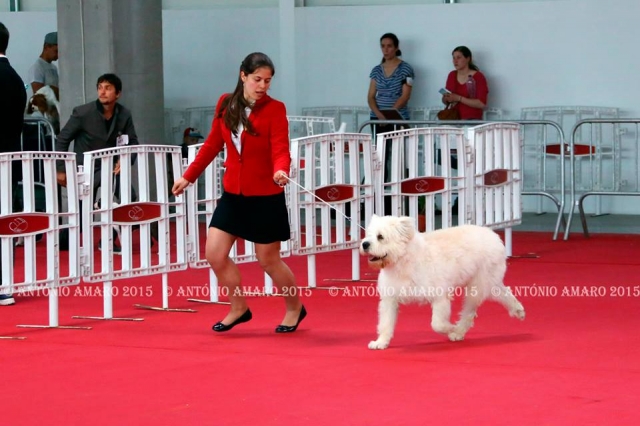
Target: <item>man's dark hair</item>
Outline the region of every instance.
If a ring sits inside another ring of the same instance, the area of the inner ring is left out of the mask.
[[[0,53],[5,54],[8,46],[9,38],[9,32],[6,26],[1,22],[0,23]]]
[[[120,93],[122,89],[122,82],[120,78],[116,75],[112,73],[108,73],[100,76],[97,81],[97,85],[95,86],[99,86],[99,84],[103,82],[107,82],[111,84],[115,87],[116,91],[116,93]]]

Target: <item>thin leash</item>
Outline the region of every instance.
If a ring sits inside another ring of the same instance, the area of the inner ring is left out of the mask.
[[[285,173],[284,176],[287,180],[300,188],[304,191],[310,194],[322,203],[328,206],[332,209],[334,210],[345,218],[350,222],[353,223],[352,218],[346,215],[329,203],[325,201],[309,190],[292,179],[287,175]],[[358,227],[365,231],[366,231],[366,229],[360,225],[358,223],[357,225]]]

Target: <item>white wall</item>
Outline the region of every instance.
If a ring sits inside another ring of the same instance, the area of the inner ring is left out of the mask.
[[[476,61],[488,78],[490,86],[490,105],[503,108],[511,118],[519,117],[521,107],[545,105],[592,105],[621,107],[627,116],[640,116],[640,105],[637,101],[640,88],[636,74],[640,67],[636,44],[640,34],[637,18],[640,14],[640,3],[635,0],[567,0],[531,2],[409,6],[308,7],[295,9],[296,47],[296,82],[274,79],[272,94],[278,96],[282,84],[297,84],[297,98],[289,101],[299,107],[330,105],[365,105],[369,70],[380,61],[379,38],[384,32],[393,31],[399,36],[404,59],[414,66],[417,76],[411,103],[414,107],[439,104],[438,92],[451,68],[451,50],[462,43],[472,49]],[[276,8],[217,9],[211,10],[164,10],[163,17],[165,103],[168,108],[212,105],[220,93],[231,90],[235,84],[240,61],[248,53],[259,50],[269,54],[279,69],[279,14]],[[57,30],[55,12],[0,12],[0,21],[7,25],[11,33],[8,55],[15,68],[26,79],[27,70],[41,51],[44,33]]]
[[[399,37],[403,58],[415,68],[416,78],[410,105],[417,106],[438,105],[440,100],[437,90],[445,84],[446,77],[451,68],[451,50],[458,45],[467,45],[473,52],[475,61],[487,76],[490,88],[489,105],[506,109],[508,117],[518,118],[522,107],[549,105],[587,105],[620,107],[629,115],[640,116],[640,106],[637,102],[640,86],[635,75],[640,66],[636,45],[640,37],[640,28],[637,23],[640,12],[640,3],[635,0],[622,0],[607,2],[595,0],[576,1],[472,4],[416,6],[396,6],[321,8],[297,8],[296,22],[298,33],[298,103],[300,107],[339,104],[366,105],[369,70],[380,61],[379,38],[384,32],[393,32]]]
[[[279,64],[279,33],[278,8],[244,9],[228,9],[189,11],[163,10],[163,42],[165,90],[165,106],[169,108],[181,108],[214,105],[221,93],[233,91],[236,85],[241,62],[247,54],[257,51],[261,51],[269,55],[274,62],[276,69],[276,78]],[[272,85],[272,95],[277,96],[280,84],[285,83],[275,78]]]

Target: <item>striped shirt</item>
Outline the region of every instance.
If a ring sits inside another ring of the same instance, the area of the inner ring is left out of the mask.
[[[409,81],[411,86],[414,75],[413,67],[406,62],[402,60],[390,77],[386,77],[381,64],[374,67],[370,74],[370,79],[374,80],[376,84],[376,93],[375,98],[378,109],[382,110],[387,109],[392,109],[396,101],[401,97],[402,93],[403,85]],[[400,114],[407,120],[410,118],[407,106],[399,109]],[[370,118],[376,118],[375,114],[371,111]]]

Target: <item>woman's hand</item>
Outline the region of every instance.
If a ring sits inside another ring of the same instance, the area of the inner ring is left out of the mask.
[[[181,195],[184,191],[191,183],[191,182],[182,177],[181,177],[175,181],[173,186],[172,189],[172,193],[176,196],[177,196]]]
[[[452,93],[448,93],[444,95],[443,96],[444,102],[449,103],[460,102],[461,96],[457,94]]]
[[[289,181],[287,173],[281,170],[279,170],[274,174],[273,179],[276,184],[282,187],[286,185]]]

